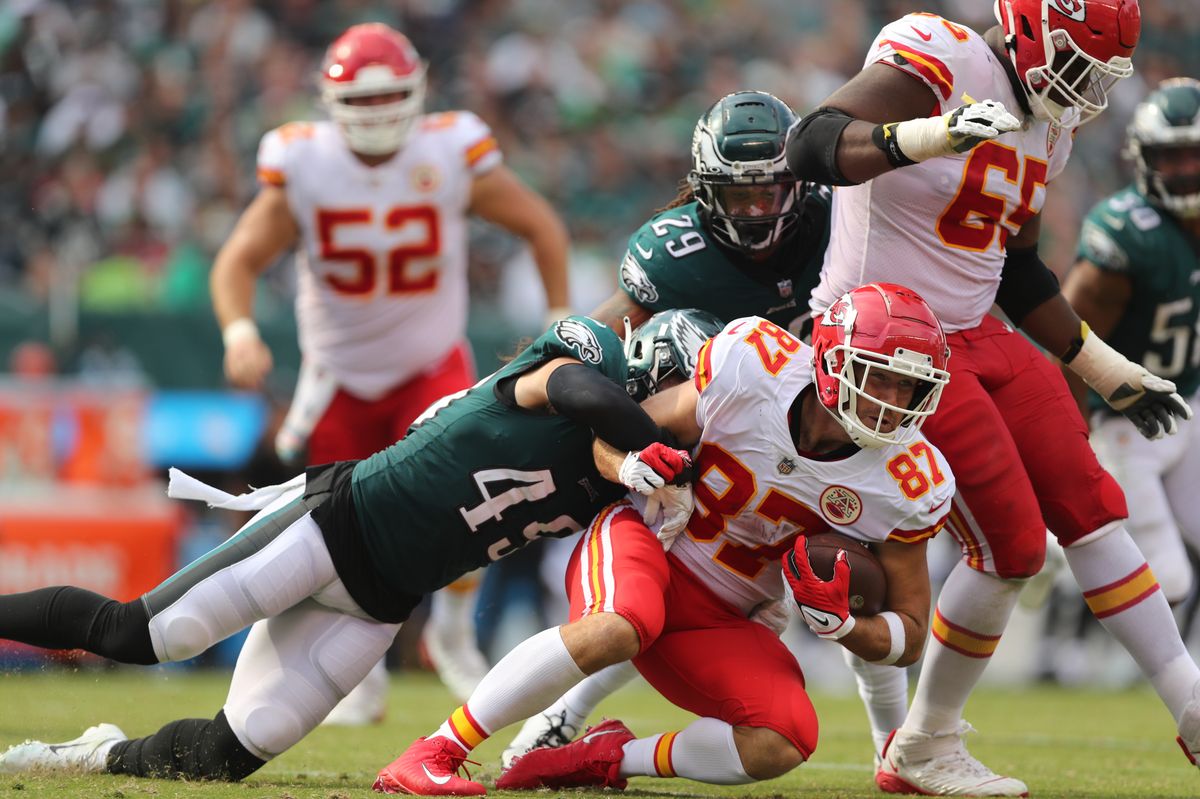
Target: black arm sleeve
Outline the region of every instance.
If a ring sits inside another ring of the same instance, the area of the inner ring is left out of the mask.
[[[1016,325],[1020,326],[1026,315],[1059,292],[1059,282],[1056,275],[1040,260],[1036,246],[1022,249],[1008,249],[995,301]]]
[[[788,130],[786,146],[786,158],[789,168],[798,179],[828,185],[854,185],[844,177],[836,163],[837,145],[844,129],[853,121],[852,117],[837,109],[822,107],[802,118]]]
[[[623,388],[599,372],[581,364],[566,364],[555,369],[547,381],[546,389],[549,402],[558,414],[591,428],[597,437],[617,448],[629,451],[638,451],[660,439],[658,427]]]

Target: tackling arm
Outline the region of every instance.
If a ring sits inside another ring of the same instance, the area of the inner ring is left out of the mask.
[[[550,321],[556,321],[569,313],[568,270],[569,239],[565,225],[546,200],[522,182],[512,170],[500,164],[473,181],[468,210],[483,219],[505,228],[528,243],[542,280],[546,295]]]
[[[253,305],[257,278],[285,251],[293,246],[299,237],[299,231],[287,201],[285,190],[277,186],[264,186],[240,217],[232,233],[216,256],[210,277],[210,288],[214,311],[222,331],[225,348],[225,374],[232,384],[247,388],[258,388],[272,365],[271,352],[261,340],[253,320]]]

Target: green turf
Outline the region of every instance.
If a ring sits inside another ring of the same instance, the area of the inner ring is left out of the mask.
[[[1112,693],[1036,689],[1007,693],[980,691],[971,701],[968,717],[983,732],[972,738],[971,750],[993,768],[1025,778],[1034,797],[1194,797],[1200,794],[1200,776],[1178,751],[1169,717],[1154,695],[1146,690]],[[322,728],[240,785],[194,784],[110,776],[64,777],[0,775],[0,795],[7,797],[99,797],[106,799],[193,797],[255,799],[337,799],[372,796],[369,787],[377,769],[399,754],[414,737],[431,731],[454,706],[448,694],[427,674],[394,678],[388,721],[373,729]],[[27,737],[65,741],[99,720],[116,723],[131,735],[146,734],[168,720],[185,716],[211,716],[222,703],[228,675],[181,670],[126,670],[0,674],[0,750]],[[637,796],[682,796],[825,797],[829,799],[880,798],[872,783],[865,718],[856,697],[814,697],[821,720],[820,747],[813,760],[781,779],[754,785],[724,788],[680,780],[634,779],[625,794]],[[614,696],[599,711],[622,719],[638,734],[680,728],[690,719],[643,686],[634,686]],[[485,766],[478,771],[486,784],[497,776],[497,759],[508,735],[500,733],[476,752]]]

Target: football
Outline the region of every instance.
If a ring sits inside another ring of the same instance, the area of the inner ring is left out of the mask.
[[[814,574],[823,580],[832,580],[834,561],[839,549],[845,549],[850,567],[850,607],[852,615],[865,616],[877,614],[883,609],[886,595],[887,579],[882,567],[875,555],[865,543],[844,534],[835,532],[827,532],[807,536],[807,547],[811,566]]]

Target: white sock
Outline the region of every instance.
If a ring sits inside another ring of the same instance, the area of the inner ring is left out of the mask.
[[[580,730],[587,718],[601,701],[625,685],[637,675],[637,670],[631,661],[610,665],[587,677],[569,690],[550,708],[545,711],[549,714],[564,713],[568,723]]]
[[[843,659],[855,674],[859,693],[864,703],[870,725],[875,754],[879,755],[892,731],[902,726],[908,712],[908,686],[907,669],[893,666],[882,666],[867,662],[847,649],[843,649]]]
[[[1200,680],[1200,671],[1189,655],[1182,641],[1172,612],[1143,556],[1123,526],[1119,526],[1111,532],[1081,545],[1068,546],[1064,551],[1068,563],[1091,611],[1135,659],[1177,722]]]
[[[456,638],[464,635],[473,643],[475,639],[475,612],[480,582],[473,572],[433,593],[430,600],[430,611],[427,623],[431,634],[436,634],[449,644]]]
[[[931,636],[911,707],[903,727],[906,731],[930,734],[948,733],[957,729],[967,700],[993,654],[1023,586],[1023,581],[1002,579],[973,570],[962,560],[953,569],[941,591],[931,626]]]
[[[559,628],[555,627],[536,634],[514,648],[492,668],[475,689],[467,703],[456,709],[431,737],[445,737],[455,741],[469,752],[495,731],[537,712],[584,677],[564,644]]]
[[[681,777],[707,783],[729,785],[745,784],[756,781],[746,774],[734,741],[732,725],[714,718],[700,718],[681,731],[665,733],[628,742],[623,747],[624,753],[619,772],[621,777],[642,776],[669,777]]]

